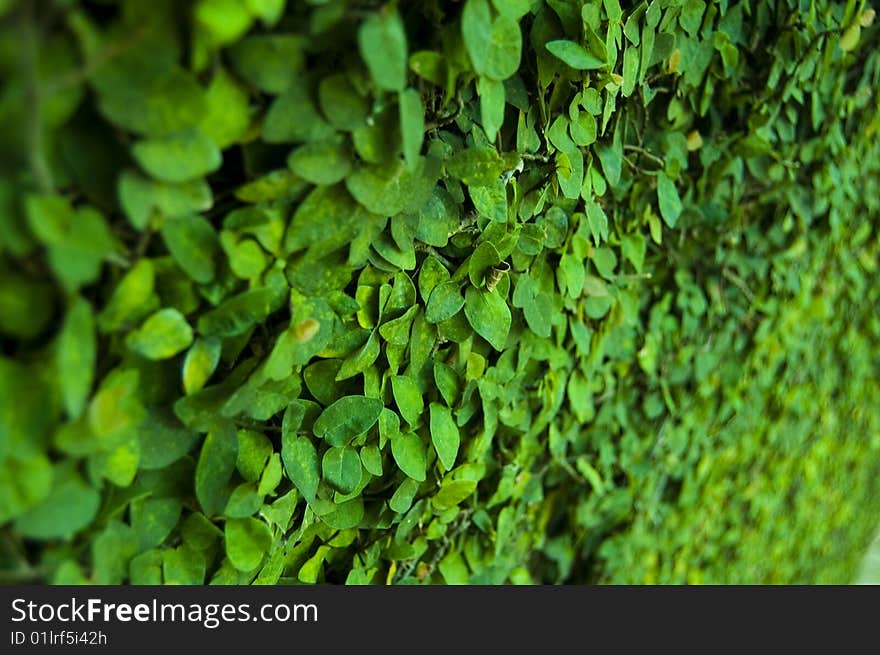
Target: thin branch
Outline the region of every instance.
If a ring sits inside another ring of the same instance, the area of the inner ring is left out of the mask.
[[[662,167],[665,167],[665,161],[661,158],[655,155],[649,151],[639,146],[627,144],[623,146],[624,151],[635,152],[645,157]]]

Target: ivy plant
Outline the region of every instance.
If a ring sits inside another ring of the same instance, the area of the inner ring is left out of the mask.
[[[482,0],[405,2],[394,0],[6,0],[0,4],[0,573],[5,582],[132,584],[469,584],[620,582],[849,582],[880,520],[880,332],[877,263],[880,256],[880,29],[866,0]]]

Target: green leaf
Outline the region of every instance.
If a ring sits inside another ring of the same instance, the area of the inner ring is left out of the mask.
[[[476,489],[477,483],[471,480],[444,480],[439,491],[432,499],[432,503],[436,509],[441,510],[448,509],[457,505],[473,494]]]
[[[336,376],[336,381],[340,381],[348,379],[363,372],[374,363],[379,356],[381,350],[380,341],[376,329],[370,332],[366,342],[348,357],[343,362]]]
[[[249,98],[247,92],[236,82],[234,78],[221,68],[215,74],[206,94],[207,112],[200,126],[201,131],[215,143],[221,150],[241,141],[249,127],[250,123]]]
[[[198,433],[186,426],[168,409],[152,408],[138,428],[138,436],[140,443],[140,457],[139,464],[140,468],[149,470],[163,469],[187,454],[199,438]]]
[[[508,14],[502,14],[493,20],[488,0],[467,0],[462,15],[462,36],[473,67],[477,73],[502,82],[515,73],[520,65],[522,50],[522,36],[517,19]]]
[[[418,423],[424,408],[424,403],[422,393],[414,379],[407,376],[392,376],[391,381],[392,389],[395,401],[400,411],[401,416],[412,426]]]
[[[351,131],[360,127],[366,123],[368,112],[367,102],[358,92],[346,74],[338,73],[323,78],[319,84],[318,93],[319,105],[323,114],[333,126],[341,130]]]
[[[223,511],[224,516],[228,518],[245,518],[253,515],[259,510],[263,503],[263,496],[258,493],[256,482],[244,482],[235,487],[231,493]]]
[[[73,534],[87,526],[97,514],[101,499],[99,493],[85,482],[81,478],[69,464],[59,464],[54,467],[52,485],[48,495],[43,500],[20,516],[15,523],[15,530],[24,538],[45,540],[52,539],[69,539]]]
[[[361,55],[377,88],[390,91],[402,91],[406,83],[407,53],[407,41],[402,20],[396,9],[388,7],[383,10],[372,14],[363,22],[358,31],[358,43]]]
[[[638,233],[624,235],[621,241],[621,251],[623,258],[629,260],[632,264],[637,273],[641,274],[643,269],[647,246],[645,238],[642,234]]]
[[[360,454],[361,461],[366,471],[375,476],[383,476],[382,454],[378,447],[374,445],[369,445],[361,449]]]
[[[315,421],[313,431],[316,436],[323,438],[332,446],[341,446],[346,444],[356,437],[366,432],[377,422],[384,406],[380,400],[363,396],[344,396],[325,409]]]
[[[433,401],[430,405],[430,430],[432,442],[442,465],[447,471],[453,469],[460,445],[460,436],[458,427],[454,420],[450,409]]]
[[[508,209],[507,188],[502,179],[496,179],[491,185],[468,185],[468,191],[475,209],[480,215],[484,216],[497,223],[508,223]]]
[[[268,552],[272,542],[272,534],[268,525],[263,521],[251,517],[247,518],[226,520],[224,536],[227,557],[235,568],[244,572],[252,571],[259,565]]]
[[[287,433],[282,435],[282,459],[286,474],[309,504],[314,501],[320,479],[317,451],[311,441],[306,436],[298,436],[294,433]]]
[[[597,138],[597,123],[595,118],[587,112],[580,112],[577,118],[569,123],[569,129],[572,139],[577,146],[588,146],[595,142]]]
[[[218,169],[222,162],[221,150],[207,135],[198,130],[188,130],[170,136],[140,141],[133,146],[132,154],[145,171],[160,181],[175,183],[185,182],[201,177]]]
[[[492,15],[489,0],[466,0],[461,18],[462,30],[462,36],[474,69],[479,74],[485,70],[492,30]]]
[[[321,516],[321,520],[331,528],[337,530],[349,530],[359,526],[364,516],[364,506],[362,498],[358,497],[338,504],[335,504],[332,511]]]
[[[468,185],[485,186],[493,185],[502,174],[507,170],[515,168],[520,158],[514,153],[502,156],[492,148],[468,148],[458,152],[450,159],[445,162],[447,173]]]
[[[271,27],[278,23],[284,13],[285,7],[287,0],[246,0],[246,4],[253,15],[260,18],[266,25]]]
[[[434,362],[433,372],[435,383],[445,402],[450,406],[454,406],[457,400],[460,389],[459,378],[454,369],[448,365],[441,362]]]
[[[284,295],[275,289],[266,287],[258,287],[231,297],[224,301],[220,306],[201,315],[198,321],[198,330],[205,337],[230,337],[240,335],[256,324],[264,320],[272,313],[280,308],[284,301]]]
[[[585,280],[585,268],[583,263],[579,258],[567,253],[560,258],[560,270],[566,282],[567,295],[574,300],[582,296]]]
[[[277,452],[273,452],[270,457],[264,469],[259,481],[257,492],[261,497],[270,494],[274,494],[275,490],[282,480],[283,471],[281,457]]]
[[[588,227],[597,247],[603,242],[608,240],[609,233],[609,221],[601,205],[593,201],[589,201],[586,206]]]
[[[123,57],[97,70],[93,81],[98,91],[98,105],[102,113],[114,124],[139,134],[160,136],[174,133],[184,129],[194,127],[203,118],[206,108],[205,93],[193,74],[179,67],[167,68],[160,73],[154,71],[147,74],[138,58],[142,53],[135,53],[133,57]]]
[[[233,0],[203,0],[196,4],[194,16],[196,24],[207,32],[212,43],[219,45],[224,45],[238,41],[251,26],[253,18],[244,3]]]
[[[210,223],[201,216],[188,215],[164,221],[161,232],[165,244],[182,270],[195,281],[204,284],[211,282],[215,274],[215,256],[220,251],[216,233]]]
[[[282,94],[301,75],[304,63],[303,42],[301,37],[289,34],[254,34],[235,44],[228,52],[233,65],[241,76],[262,91],[272,94]]]
[[[429,197],[439,176],[439,163],[431,157],[419,157],[413,166],[401,161],[389,166],[364,166],[347,177],[345,183],[350,194],[369,211],[381,215],[392,216],[404,211],[413,211],[418,209]]]
[[[856,48],[860,39],[861,28],[858,23],[854,23],[845,30],[840,38],[839,43],[840,49],[845,52],[850,52]]]
[[[346,147],[343,138],[335,137],[331,139],[310,142],[292,151],[287,160],[288,165],[292,171],[305,180],[317,185],[332,185],[343,180],[351,169],[351,154]]]
[[[392,455],[399,468],[409,477],[419,482],[426,481],[426,453],[425,445],[417,434],[409,432],[402,432],[392,440]]]
[[[634,46],[628,46],[624,54],[623,75],[623,82],[621,92],[624,97],[629,97],[635,89],[639,67],[639,52]]]
[[[220,359],[222,344],[219,339],[200,339],[195,341],[188,351],[183,363],[182,378],[185,394],[191,394],[203,388],[216,369]]]
[[[92,309],[88,302],[78,297],[73,302],[65,317],[56,348],[56,363],[63,404],[69,416],[79,418],[82,414],[94,381],[97,347]]]
[[[120,203],[130,222],[137,230],[145,230],[157,214],[169,218],[186,215],[209,209],[213,201],[211,188],[204,180],[200,179],[178,184],[171,184],[152,180],[132,170],[125,170],[118,179],[118,192]]]
[[[206,564],[204,555],[183,545],[176,548],[163,550],[162,555],[163,567],[162,565],[163,582],[167,585],[203,585],[205,580]]]
[[[657,191],[660,213],[665,222],[669,228],[674,228],[682,211],[682,205],[677,188],[674,183],[666,174],[661,172],[657,178]]]
[[[35,506],[49,495],[53,479],[53,469],[48,457],[42,454],[31,455],[9,455],[0,465],[0,522],[6,522]]]
[[[129,334],[126,342],[129,348],[147,359],[158,360],[170,358],[187,348],[193,342],[193,331],[186,319],[178,310],[171,308],[166,308],[157,312],[148,318],[139,329]]]
[[[97,322],[100,329],[105,332],[115,331],[135,323],[158,304],[153,294],[155,281],[155,270],[151,259],[141,259],[129,270],[117,284],[110,298],[105,304],[97,318]]]
[[[129,512],[131,525],[137,538],[140,550],[146,550],[160,545],[176,526],[180,518],[182,506],[179,500],[175,498],[147,498],[132,501]]]
[[[464,305],[465,301],[461,294],[460,283],[450,281],[436,285],[432,290],[426,306],[425,319],[430,323],[438,323],[447,320],[459,312]]]
[[[480,98],[481,116],[482,126],[490,143],[494,141],[503,124],[505,107],[505,90],[502,82],[486,77],[479,77],[477,85],[477,93]]]
[[[258,480],[268,459],[272,452],[272,444],[264,434],[251,430],[238,430],[238,446],[236,466],[242,477],[249,482],[254,482]]]
[[[505,300],[497,289],[491,292],[479,290],[473,287],[468,287],[466,294],[465,307],[465,314],[469,323],[477,333],[489,342],[495,350],[503,351],[511,325],[511,314]]]
[[[546,47],[549,52],[569,66],[578,70],[595,70],[606,66],[607,62],[598,58],[580,44],[569,40],[561,39],[547,42]]]
[[[311,92],[303,78],[297,77],[286,90],[273,101],[265,115],[262,130],[262,139],[268,143],[287,143],[300,141],[321,140],[334,136],[334,129],[317,110],[311,96]]]
[[[408,511],[412,505],[413,500],[418,491],[419,483],[410,477],[407,477],[397,488],[388,503],[392,511],[403,514]]]
[[[411,169],[419,163],[419,156],[424,136],[425,125],[424,118],[424,107],[419,93],[415,89],[409,88],[400,92],[398,101],[403,151],[405,160]]]
[[[238,444],[238,438],[234,429],[227,424],[208,433],[202,446],[195,472],[195,491],[197,499],[206,515],[213,515],[221,511],[226,504],[229,493],[228,484],[235,469]]]
[[[468,273],[471,284],[477,287],[483,286],[487,273],[501,262],[501,258],[497,250],[493,244],[487,241],[480,244],[470,256],[468,264]]]
[[[332,447],[325,452],[322,461],[323,479],[332,487],[342,494],[352,493],[359,485],[362,473],[361,461],[356,450],[350,447]]]

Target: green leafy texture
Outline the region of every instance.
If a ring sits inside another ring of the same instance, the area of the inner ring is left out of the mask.
[[[319,86],[318,93],[319,107],[332,126],[342,130],[353,130],[365,124],[368,110],[366,100],[360,95],[347,76],[342,73],[323,78]]]
[[[874,9],[817,0],[794,21],[788,4],[683,0],[645,3],[479,0],[451,3],[376,3],[203,0],[193,3],[54,2],[50,21],[18,0],[1,3],[0,196],[0,530],[6,567],[39,584],[277,584],[846,583],[858,579],[862,553],[877,533],[878,432],[877,220],[880,176]],[[152,335],[144,326],[156,314],[171,317],[171,336],[193,328],[192,344],[167,359],[149,359],[128,346]],[[369,402],[368,412],[336,411],[345,397]],[[437,438],[460,435],[454,458]]]
[[[222,161],[220,150],[210,137],[198,130],[188,130],[171,136],[141,141],[135,144],[132,149],[133,156],[145,171],[158,180],[173,183],[182,183],[201,177],[218,169]]]
[[[75,290],[96,280],[100,274],[104,260],[113,257],[116,247],[104,217],[93,208],[87,206],[75,210],[64,197],[31,194],[23,201],[28,225],[38,241],[47,247],[48,262],[54,274],[67,290]]]
[[[432,499],[432,503],[436,509],[441,510],[449,509],[457,505],[473,494],[476,489],[476,482],[471,480],[444,480],[438,493]]]
[[[52,485],[48,494],[44,499],[17,518],[15,528],[24,537],[35,539],[60,539],[67,538],[90,523],[97,513],[100,502],[100,494],[90,486],[69,466],[63,464],[54,466]]]
[[[383,403],[377,399],[360,396],[345,396],[334,402],[322,412],[315,421],[313,431],[315,435],[326,440],[332,446],[342,446],[371,428],[378,420],[383,408]]]
[[[56,347],[56,364],[58,371],[60,389],[65,410],[73,418],[79,418],[82,414],[94,381],[96,362],[96,341],[94,319],[91,306],[83,298],[77,298],[66,314]]]
[[[475,287],[480,287],[485,283],[487,275],[491,275],[491,270],[501,262],[501,257],[496,248],[491,242],[484,242],[477,247],[471,255],[468,264],[468,275],[471,282]]]
[[[392,376],[391,381],[393,395],[401,416],[411,425],[416,425],[419,421],[424,409],[423,395],[414,379],[407,376]]]
[[[253,482],[259,478],[267,462],[273,451],[271,443],[266,436],[261,433],[250,430],[238,430],[238,445],[236,467],[240,474],[246,481]]]
[[[332,447],[324,453],[322,460],[322,479],[337,491],[343,494],[348,494],[354,491],[360,482],[362,473],[361,460],[356,450],[350,447]]]
[[[160,182],[147,178],[132,170],[126,170],[121,175],[118,185],[118,192],[120,203],[133,227],[139,230],[145,229],[157,214],[169,217],[176,217],[210,209],[213,201],[210,185],[200,179],[178,184],[172,184]]]
[[[184,389],[187,394],[192,394],[202,389],[216,369],[220,359],[222,346],[219,339],[197,339],[188,350],[183,363],[182,376]]]
[[[254,518],[229,519],[225,524],[224,536],[226,555],[233,566],[240,571],[247,572],[254,570],[262,561],[272,542],[272,534],[268,525],[264,522]]]
[[[569,40],[562,39],[547,42],[546,47],[549,52],[572,68],[579,70],[594,70],[606,66],[606,62],[598,58],[580,44]]]
[[[275,99],[266,112],[262,128],[262,139],[268,143],[286,143],[299,141],[320,140],[332,137],[334,133],[333,128],[318,111],[311,94],[303,79],[298,77],[293,80],[285,91]]]
[[[201,448],[195,473],[195,490],[196,496],[204,512],[209,516],[222,510],[226,503],[229,493],[228,484],[235,469],[238,444],[238,439],[234,430],[228,425],[208,433]]]
[[[261,321],[278,309],[283,300],[278,291],[274,289],[265,287],[259,287],[228,298],[218,307],[203,314],[198,321],[198,330],[204,337],[232,337],[242,334],[255,324]]]
[[[272,94],[282,94],[296,80],[302,69],[304,61],[303,41],[293,34],[254,34],[235,44],[229,51],[232,64],[242,77],[262,91]]]
[[[177,525],[181,514],[181,504],[176,498],[147,498],[135,501],[131,505],[131,524],[139,544],[141,550],[152,548],[160,545]]]
[[[219,69],[212,79],[211,83],[207,90],[206,97],[207,111],[200,128],[221,150],[241,141],[244,137],[250,125],[250,117],[249,102],[247,91],[238,84],[232,76],[223,69]]]
[[[371,15],[359,26],[357,38],[360,54],[369,71],[375,86],[379,89],[391,91],[403,91],[406,83],[407,59],[407,39],[402,20],[396,9],[390,7]]]
[[[139,465],[141,469],[152,470],[165,468],[177,461],[189,452],[199,438],[198,433],[184,425],[170,410],[152,408],[138,428],[138,436],[140,444],[140,454]]]
[[[657,179],[657,193],[659,204],[660,213],[664,221],[671,230],[675,227],[682,211],[682,203],[677,189],[673,181],[662,172]]]
[[[289,433],[282,436],[282,459],[285,470],[288,476],[305,499],[310,503],[315,498],[320,480],[320,474],[316,449],[308,438]]]
[[[511,312],[505,300],[497,290],[491,291],[484,291],[468,286],[464,308],[468,322],[478,334],[491,344],[494,349],[500,351],[504,350],[512,320]]]
[[[438,457],[444,468],[449,471],[453,468],[459,449],[461,439],[458,427],[455,423],[450,408],[435,402],[430,404],[430,427],[431,439]]]
[[[131,350],[148,359],[157,360],[170,358],[186,349],[193,341],[193,331],[186,319],[177,309],[167,308],[158,311],[149,317],[139,328],[128,335],[127,344]]]
[[[490,142],[494,141],[497,134],[503,124],[505,107],[505,92],[503,83],[488,77],[480,77],[477,86],[477,91],[480,98],[481,119],[487,138]]]
[[[291,170],[304,180],[319,185],[331,185],[343,180],[351,169],[351,155],[347,150],[342,139],[337,137],[329,140],[315,141],[301,146],[292,152],[288,158],[287,163]]]
[[[422,147],[425,127],[424,116],[424,107],[420,95],[415,89],[410,88],[400,92],[398,102],[402,142],[404,158],[410,167],[415,167],[419,162],[418,158]]]
[[[165,585],[199,585],[205,582],[206,564],[204,556],[200,553],[192,550],[185,545],[162,551],[162,577]]]
[[[218,252],[217,236],[209,222],[200,216],[188,215],[165,221],[162,227],[162,236],[165,243],[170,252],[184,272],[197,282],[208,283],[215,277],[215,257]]]
[[[426,320],[430,323],[438,323],[451,318],[460,311],[464,305],[465,301],[461,294],[460,286],[457,282],[441,282],[431,290],[426,309],[425,316]]]
[[[425,445],[417,434],[409,432],[404,432],[398,434],[392,441],[391,446],[393,458],[400,470],[415,481],[422,482],[426,480],[426,458]]]
[[[124,276],[119,282],[97,318],[97,325],[102,332],[111,332],[135,323],[157,303],[154,296],[155,274],[155,267],[150,259],[142,259],[135,264]]]
[[[387,166],[364,166],[347,177],[345,183],[352,196],[368,210],[376,214],[390,216],[405,211],[418,209],[429,196],[439,174],[437,163],[433,158],[419,157],[412,166],[402,162]]]
[[[518,21],[507,13],[493,18],[488,0],[467,0],[462,13],[462,35],[472,66],[477,73],[502,82],[515,73],[520,64],[522,48],[522,37]]]

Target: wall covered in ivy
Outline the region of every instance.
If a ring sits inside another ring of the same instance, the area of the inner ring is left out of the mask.
[[[880,134],[880,24],[870,3],[861,1],[377,0],[1,0],[0,19],[0,582],[186,584],[738,583],[851,582],[880,520]]]

